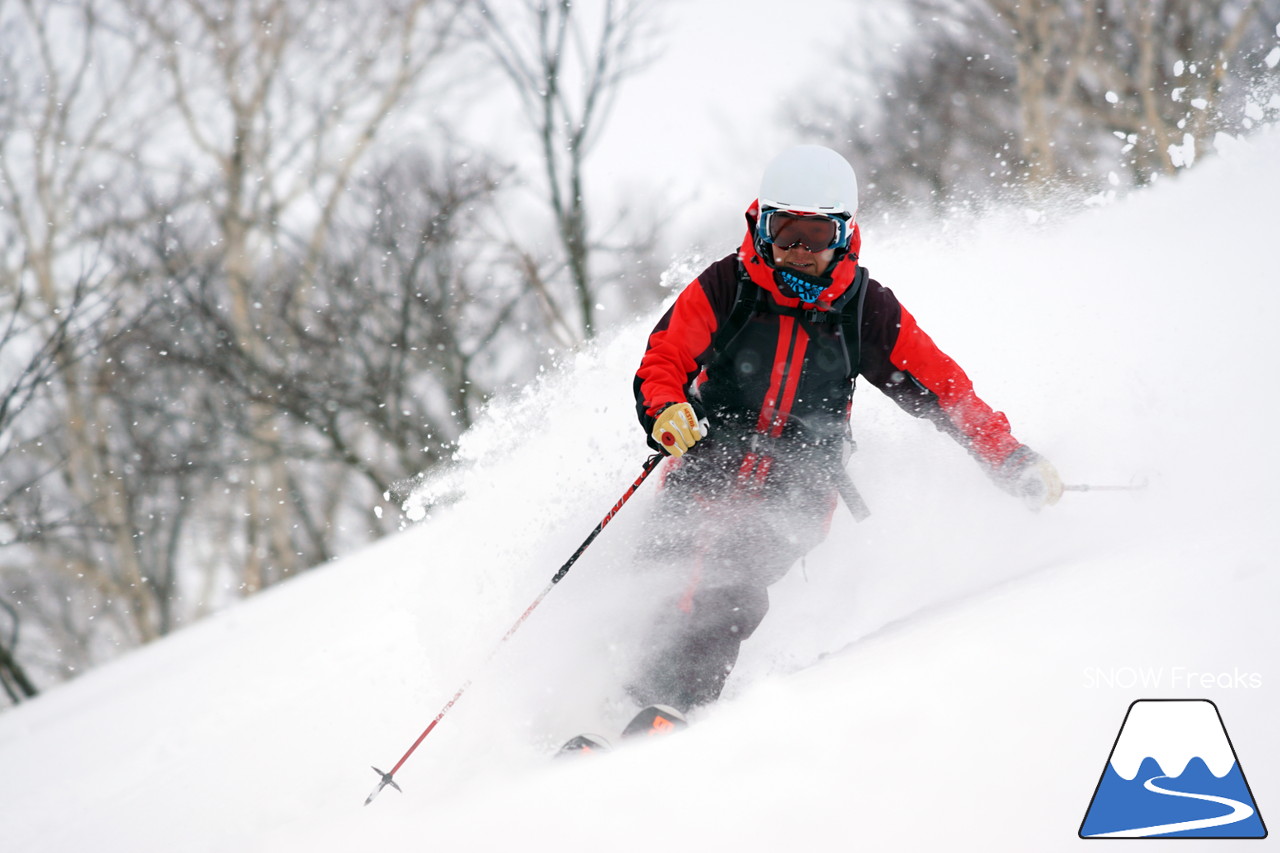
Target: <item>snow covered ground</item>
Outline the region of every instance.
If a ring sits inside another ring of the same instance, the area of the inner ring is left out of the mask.
[[[548,761],[552,746],[580,729],[612,731],[625,713],[615,685],[634,597],[618,580],[654,488],[648,483],[512,640],[487,664],[493,645],[630,482],[646,456],[631,413],[629,380],[652,316],[552,375],[522,399],[499,404],[467,438],[454,484],[462,500],[373,548],[315,571],[0,715],[0,849],[7,851],[700,850],[1056,850],[1071,847],[1129,703],[1138,698],[1210,698],[1218,705],[1264,820],[1280,815],[1280,622],[1276,373],[1280,294],[1273,271],[1280,199],[1280,135],[1270,133],[1132,199],[1036,229],[1010,220],[953,224],[944,234],[866,226],[863,260],[974,378],[981,396],[1011,416],[1017,436],[1054,459],[1069,482],[1151,484],[1141,493],[1069,493],[1057,508],[1034,515],[994,488],[955,444],[864,387],[855,401],[860,451],[849,465],[874,513],[860,525],[841,512],[827,541],[774,589],[772,613],[745,649],[723,700],[680,736],[581,761]],[[391,766],[459,685],[474,677],[471,689],[396,776],[405,793],[388,790],[364,809],[377,766]],[[561,413],[580,412],[591,435]],[[1195,850],[1224,842],[1185,841]]]

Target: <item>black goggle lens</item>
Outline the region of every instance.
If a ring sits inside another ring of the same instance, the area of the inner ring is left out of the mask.
[[[778,211],[768,211],[766,222],[766,233],[768,242],[784,250],[801,247],[810,252],[816,253],[840,245],[843,230],[837,220],[826,216],[798,216]]]

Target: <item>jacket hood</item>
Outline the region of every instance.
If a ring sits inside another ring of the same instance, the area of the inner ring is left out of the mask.
[[[773,263],[759,252],[755,235],[760,212],[760,204],[757,198],[746,210],[747,231],[739,253],[739,259],[754,282],[767,291],[780,305],[794,307],[804,304],[798,297],[785,294],[780,288]],[[820,280],[830,282],[819,295],[815,303],[819,310],[827,310],[845,294],[856,280],[861,242],[860,230],[855,220],[852,228],[849,248],[838,254],[832,266]]]

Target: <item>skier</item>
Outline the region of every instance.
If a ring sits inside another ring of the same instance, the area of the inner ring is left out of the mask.
[[[928,419],[968,450],[997,484],[1038,510],[1059,500],[1063,483],[1052,464],[1013,437],[1007,418],[980,400],[965,372],[936,346],[892,293],[859,266],[858,188],[854,170],[840,154],[822,146],[802,145],[783,151],[764,170],[758,198],[747,210],[747,232],[739,250],[715,262],[685,288],[651,333],[633,384],[639,416],[652,447],[672,456],[649,526],[654,547],[649,556],[672,583],[671,600],[654,628],[645,663],[628,688],[639,704],[662,704],[683,711],[717,700],[742,644],[760,624],[768,608],[768,588],[824,537],[836,506],[851,438],[848,424],[855,379],[860,374],[914,416]]]

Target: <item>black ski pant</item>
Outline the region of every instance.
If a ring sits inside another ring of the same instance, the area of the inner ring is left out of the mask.
[[[639,671],[627,687],[633,699],[641,704],[667,704],[682,711],[717,700],[738,658],[740,646],[758,627],[769,609],[768,587],[783,577],[792,565],[825,537],[837,499],[829,476],[814,477],[811,470],[769,461],[762,461],[727,453],[721,448],[700,446],[678,462],[667,478],[646,524],[644,572],[658,579],[662,599],[647,638]]]

